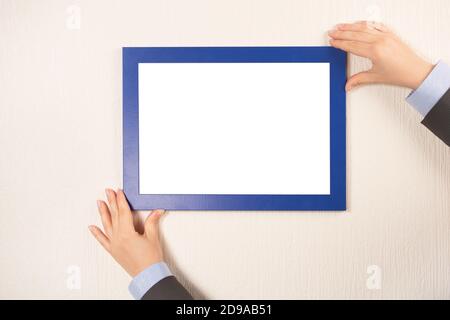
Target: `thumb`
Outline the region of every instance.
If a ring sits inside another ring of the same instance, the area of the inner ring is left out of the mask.
[[[147,237],[152,236],[150,235],[155,235],[159,238],[159,221],[161,217],[161,216],[164,212],[164,210],[152,210],[149,215],[146,219],[144,225],[145,233]]]
[[[346,85],[345,90],[349,91],[358,86],[377,82],[377,75],[374,73],[370,71],[366,71],[354,75],[349,78]]]

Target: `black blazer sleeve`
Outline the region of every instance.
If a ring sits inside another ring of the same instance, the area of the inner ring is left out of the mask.
[[[426,116],[422,122],[423,124],[445,143],[450,147],[450,88]]]
[[[142,298],[142,300],[193,300],[193,297],[189,293],[177,280],[173,275],[168,277],[164,278],[157,283],[153,286],[147,292]]]

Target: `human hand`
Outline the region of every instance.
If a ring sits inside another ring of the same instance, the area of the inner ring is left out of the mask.
[[[143,235],[137,232],[134,226],[132,213],[123,191],[119,189],[117,193],[110,189],[106,189],[106,193],[109,206],[103,201],[97,200],[98,210],[100,214],[104,232],[96,226],[90,225],[89,229],[93,235],[98,241],[113,258],[133,277],[151,265],[163,261],[163,254],[159,239],[159,220],[164,211],[162,210],[153,210],[145,221]]]
[[[417,89],[433,69],[433,65],[422,59],[388,28],[380,23],[362,21],[351,24],[341,24],[336,26],[335,30],[332,30],[328,33],[331,38],[330,44],[334,47],[356,55],[370,59],[372,62],[372,69],[354,75],[349,78],[346,85],[346,90],[348,91],[359,85],[375,83],[382,83],[407,87],[414,90]]]

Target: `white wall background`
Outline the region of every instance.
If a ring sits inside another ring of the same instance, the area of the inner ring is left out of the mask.
[[[99,223],[95,200],[102,197],[104,186],[121,186],[122,167],[121,122],[121,46],[226,46],[325,45],[326,31],[339,22],[379,18],[394,28],[414,47],[433,61],[442,58],[450,62],[450,2],[446,0],[387,0],[383,1],[327,0],[119,1],[38,1],[0,0],[0,298],[130,298],[126,288],[130,279],[88,233],[87,224]],[[386,86],[373,86],[352,92],[348,98],[348,213],[252,213],[170,212],[162,222],[167,259],[180,280],[199,298],[363,298],[450,298],[450,149],[419,124],[420,116],[404,102],[407,90]],[[367,267],[378,265],[382,275],[381,290],[369,290],[366,285]],[[80,289],[67,287],[70,265],[80,269]],[[368,66],[367,61],[351,57],[351,73]],[[81,9],[80,24],[77,30],[76,7]]]

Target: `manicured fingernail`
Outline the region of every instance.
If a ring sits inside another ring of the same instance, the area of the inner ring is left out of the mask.
[[[89,226],[88,227],[89,231],[92,232],[93,232],[94,227],[91,225]]]
[[[97,200],[97,205],[100,210],[101,205],[101,201],[99,200]]]

